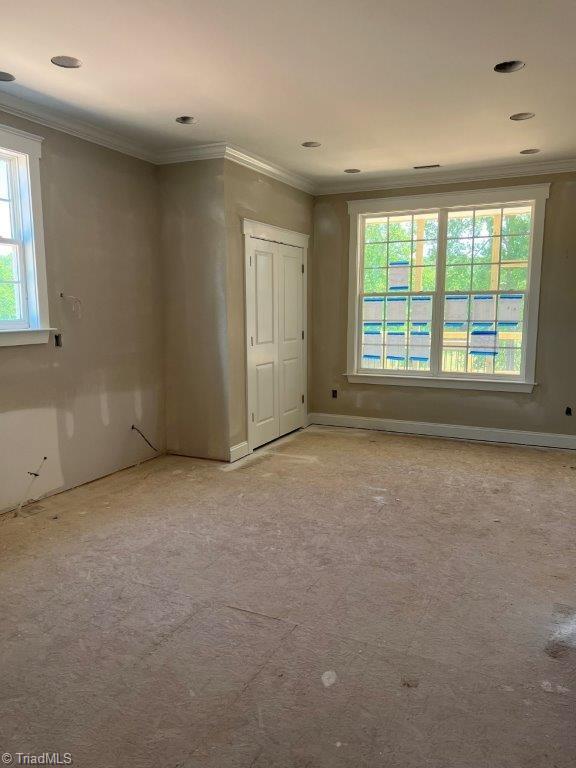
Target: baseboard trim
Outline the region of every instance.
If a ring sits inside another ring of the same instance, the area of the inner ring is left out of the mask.
[[[245,441],[230,448],[230,455],[229,460],[231,463],[236,461],[246,456],[251,453],[247,442]]]
[[[523,431],[449,424],[408,421],[338,414],[316,413],[309,413],[308,418],[310,424],[376,430],[399,433],[434,436],[470,440],[566,449],[576,450],[576,436],[560,434]]]

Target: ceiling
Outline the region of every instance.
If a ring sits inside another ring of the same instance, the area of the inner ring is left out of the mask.
[[[0,106],[24,103],[34,110],[93,127],[136,154],[152,158],[195,145],[219,142],[232,144],[320,185],[334,185],[433,173],[412,171],[414,165],[440,163],[442,172],[576,159],[576,102],[574,98],[576,5],[572,0],[365,0],[105,0],[27,0],[2,15],[3,39],[0,68],[17,76],[14,83],[0,83]],[[49,58],[60,53],[75,56],[83,61],[82,69],[68,70],[52,66]],[[524,59],[526,68],[509,76],[493,72],[494,64],[507,59]],[[511,122],[510,114],[524,111],[536,112],[534,120]],[[197,126],[175,124],[176,115],[195,115]],[[299,145],[307,139],[323,142],[319,149],[304,149]],[[537,156],[519,156],[520,150],[535,147],[543,150]],[[362,175],[349,176],[342,172],[349,167],[361,168]]]

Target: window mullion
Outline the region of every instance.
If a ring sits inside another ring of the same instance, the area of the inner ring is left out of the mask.
[[[444,308],[444,293],[446,265],[447,233],[447,209],[440,209],[438,213],[438,239],[436,281],[432,321],[431,360],[431,374],[435,376],[440,374],[441,369],[442,339],[442,335]]]

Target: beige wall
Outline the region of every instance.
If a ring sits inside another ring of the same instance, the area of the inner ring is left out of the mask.
[[[419,421],[573,434],[576,430],[576,416],[566,417],[564,408],[571,404],[576,414],[576,361],[574,339],[576,330],[576,173],[553,176],[407,189],[356,194],[323,196],[316,199],[314,221],[314,250],[312,284],[312,345],[310,361],[310,411]],[[552,182],[546,210],[536,373],[537,386],[531,394],[354,384],[349,384],[342,374],[346,371],[346,356],[349,220],[346,203],[350,199],[369,198],[486,187],[511,186],[515,184],[543,183]],[[330,391],[335,388],[339,389],[338,399],[332,399]]]
[[[162,224],[162,247],[165,275],[167,413],[167,445],[169,451],[191,456],[225,460],[229,459],[228,381],[226,232],[224,210],[224,160],[206,160],[163,166],[159,170]]]
[[[41,173],[50,315],[51,324],[62,332],[63,348],[55,348],[52,338],[49,344],[0,348],[0,509],[11,508],[21,501],[29,479],[27,472],[36,468],[44,454],[49,458],[33,488],[33,497],[75,486],[129,465],[153,454],[130,427],[135,422],[161,450],[164,446],[164,389],[162,359],[162,309],[157,182],[154,166],[30,122],[0,112],[0,122],[45,137],[42,147]],[[83,315],[79,318],[59,296],[61,291],[81,298]]]
[[[576,361],[571,353],[576,325],[576,214],[576,173],[517,180],[519,184],[552,182],[546,215],[536,378],[538,385],[532,394],[524,394],[350,384],[345,380],[346,352],[349,199],[514,184],[510,179],[483,183],[328,196],[316,198],[228,161],[212,160],[157,167],[0,112],[0,122],[44,136],[41,170],[51,324],[62,332],[64,346],[0,347],[0,511],[20,502],[31,471],[45,454],[49,458],[31,494],[35,497],[77,485],[142,460],[152,453],[130,428],[134,422],[158,445],[169,450],[189,455],[228,460],[230,447],[246,440],[245,342],[243,217],[314,235],[309,262],[309,411],[574,434],[574,422],[564,414],[567,404],[575,408]],[[81,318],[59,296],[61,291],[82,299]],[[330,397],[333,388],[340,390],[338,400]]]
[[[246,371],[244,273],[244,245],[242,231],[242,220],[246,218],[307,234],[312,232],[313,197],[306,193],[232,162],[226,161],[224,166],[225,180],[226,220],[228,263],[228,329],[229,351],[230,411],[230,447],[247,440],[246,405]]]

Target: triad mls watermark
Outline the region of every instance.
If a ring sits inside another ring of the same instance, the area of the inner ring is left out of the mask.
[[[52,766],[64,766],[73,765],[73,757],[71,753],[67,752],[43,752],[39,753],[17,752],[4,752],[1,756],[1,763],[6,766],[10,765],[33,766],[31,765]]]

